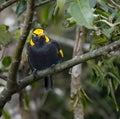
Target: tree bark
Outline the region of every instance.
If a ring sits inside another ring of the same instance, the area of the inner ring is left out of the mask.
[[[75,65],[72,69],[71,82],[71,98],[74,99],[74,102],[77,99],[79,99],[78,100],[75,107],[74,108],[74,112],[73,110],[74,115],[74,119],[82,119],[84,118],[84,114],[82,105],[80,99],[80,94],[79,96],[77,92],[79,92],[81,87],[81,83],[82,71],[82,64],[77,64],[79,65]],[[82,27],[80,27],[76,29],[76,39],[74,47],[73,56],[73,57],[80,56],[78,55],[82,54],[83,48],[84,32],[83,34],[84,31],[84,28]],[[76,97],[77,95],[77,97],[78,98],[73,98]]]
[[[17,92],[19,85],[18,87],[17,78],[18,69],[20,64],[22,53],[27,37],[29,33],[33,17],[34,7],[34,0],[27,0],[27,5],[26,14],[25,18],[24,25],[23,29],[22,34],[20,37],[20,39],[17,45],[12,58],[12,62],[10,67],[8,77],[7,84],[3,91],[0,94],[0,117],[2,114],[2,110],[7,101],[9,101],[10,100],[12,95],[16,92]]]
[[[89,60],[91,60],[101,56],[105,56],[109,54],[113,51],[115,51],[119,49],[120,47],[120,40],[116,40],[118,41],[115,41],[105,46],[92,51],[87,53],[81,54],[83,55],[76,56],[73,58],[69,60],[64,62],[65,63],[58,64],[52,68],[44,69],[46,70],[40,71],[38,73],[38,78],[34,79],[33,75],[30,75],[26,77],[18,82],[18,86],[14,85],[13,86],[10,91],[9,89],[8,91],[8,89],[6,86],[2,92],[0,92],[0,117],[2,113],[2,110],[5,104],[10,100],[12,95],[20,91],[28,85],[41,79],[47,75],[52,75],[58,72],[60,72],[64,70],[72,67],[76,65],[81,63],[86,62]],[[73,93],[74,95],[74,90]]]

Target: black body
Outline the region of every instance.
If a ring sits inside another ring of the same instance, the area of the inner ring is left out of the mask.
[[[27,49],[28,57],[28,61],[32,70],[43,70],[47,68],[53,66],[51,65],[55,65],[61,61],[62,56],[60,54],[59,50],[60,50],[59,46],[56,42],[52,41],[48,42],[45,42],[45,37],[43,36],[39,37],[36,37],[38,38],[34,40],[35,44],[36,45],[32,46],[28,43]],[[53,83],[52,82],[52,78],[51,76],[47,76],[46,78],[45,76],[45,85],[46,89],[51,88],[52,88]]]

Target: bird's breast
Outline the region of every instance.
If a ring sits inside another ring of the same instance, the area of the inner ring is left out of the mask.
[[[57,64],[59,59],[58,58],[57,50],[54,46],[50,45],[44,45],[46,46],[38,47],[31,47],[30,51],[29,54],[30,52],[29,57],[30,63],[31,63],[33,67],[39,70],[45,69],[49,67],[54,64]]]

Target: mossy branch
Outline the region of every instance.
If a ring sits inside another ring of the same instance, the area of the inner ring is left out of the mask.
[[[46,69],[47,70],[39,71],[38,74],[38,78],[35,80],[32,75],[25,77],[22,81],[21,79],[19,83],[16,87],[16,85],[12,85],[11,89],[10,90],[5,87],[5,89],[1,92],[0,97],[0,114],[2,114],[2,110],[4,106],[7,102],[8,101],[10,100],[12,95],[15,93],[20,91],[28,85],[36,81],[41,79],[47,75],[52,75],[58,72],[60,72],[66,69],[70,68],[75,65],[85,62],[89,60],[94,59],[97,57],[103,56],[109,54],[110,52],[115,50],[119,48],[120,46],[120,40],[116,41],[110,44],[98,49],[92,51],[73,58],[60,64],[57,64],[55,67]]]
[[[22,32],[22,36],[21,34],[20,39],[16,47],[15,51],[13,55],[12,62],[11,66],[9,70],[9,76],[8,78],[6,87],[4,89],[0,94],[0,116],[2,115],[2,111],[5,104],[10,100],[12,95],[20,90],[21,88],[18,87],[17,81],[16,79],[19,66],[21,59],[21,57],[24,46],[25,43],[30,30],[31,25],[33,16],[34,8],[35,8],[34,3],[36,1],[32,0],[27,0],[27,8],[26,13],[25,20]],[[1,5],[0,4],[0,9],[1,11],[5,8],[9,6],[18,0],[14,1],[16,0],[10,0],[10,1],[5,3]],[[44,4],[42,3],[41,5],[45,5],[45,3]],[[47,4],[48,2],[48,0],[46,2]],[[49,0],[50,3],[51,0]],[[10,2],[11,1],[13,2]]]
[[[7,1],[1,4],[0,7],[0,12],[11,5],[17,2],[19,0],[11,0]],[[45,1],[44,1],[39,4],[35,5],[35,8],[37,8],[41,6],[45,5],[53,1],[57,1],[55,0],[47,0]]]
[[[55,1],[57,0],[47,0],[45,1],[44,1],[39,4],[35,5],[35,8],[37,8],[41,6],[45,5],[51,2]]]
[[[115,2],[116,1],[110,0],[109,0],[109,4],[113,7],[118,9],[119,11],[120,9],[120,5]]]
[[[110,44],[98,49],[92,51],[73,58],[60,64],[57,64],[55,67],[46,69],[47,70],[39,71],[38,74],[38,79],[35,80],[33,77],[33,75],[31,75],[27,77],[26,77],[22,80],[20,80],[19,90],[32,83],[38,80],[39,80],[47,75],[52,75],[58,72],[60,72],[64,70],[72,67],[78,64],[85,62],[89,60],[94,59],[97,57],[104,56],[104,55],[108,55],[110,52],[115,50],[119,48],[120,46],[120,40],[119,40],[117,41],[116,41]]]
[[[20,39],[16,47],[15,51],[13,55],[12,62],[11,66],[9,70],[9,77],[7,81],[7,85],[1,93],[0,96],[0,116],[2,113],[2,109],[7,101],[11,99],[11,95],[15,92],[16,92],[17,87],[18,89],[16,80],[17,74],[17,73],[21,59],[21,57],[24,46],[25,43],[30,30],[31,25],[33,16],[34,0],[27,0],[27,8],[26,13],[25,20],[22,32],[22,36],[21,34]]]
[[[0,7],[0,12],[14,3],[18,1],[16,0],[11,0],[7,1],[1,4]]]
[[[20,39],[17,45],[14,53],[13,56],[12,61],[13,59],[9,72],[9,80],[13,80],[15,82],[18,69],[21,59],[21,57],[24,46],[25,43],[30,30],[31,25],[33,16],[33,14],[34,8],[33,10],[34,6],[34,0],[27,0],[27,6],[26,15],[23,28],[22,31],[22,36],[21,34]]]

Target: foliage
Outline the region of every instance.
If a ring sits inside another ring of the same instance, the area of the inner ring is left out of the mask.
[[[26,1],[24,0],[19,0],[18,3],[18,5],[16,11],[17,16],[21,15],[25,10],[26,8]]]
[[[119,39],[120,35],[120,9],[119,0],[115,1],[117,5],[114,4],[108,0],[58,0],[55,2],[50,2],[42,6],[35,8],[36,13],[33,22],[33,28],[42,27],[47,30],[54,33],[64,34],[70,38],[75,34],[74,29],[77,26],[84,26],[86,34],[84,42],[90,44],[88,51],[93,51],[91,50],[96,49],[112,42]],[[120,116],[117,112],[119,112],[119,94],[120,82],[120,68],[119,70],[120,65],[118,56],[111,56],[109,54],[103,57],[94,59],[91,61],[89,61],[85,64],[83,64],[83,87],[86,89],[81,88],[77,93],[82,95],[74,98],[73,108],[80,99],[85,109],[86,115],[86,119],[95,118],[105,118],[106,116],[109,118],[110,113],[117,115],[116,118]],[[69,85],[67,85],[70,80],[64,81],[60,78],[61,79],[56,81],[56,84],[65,90],[67,96],[59,96],[53,92],[49,92],[45,101],[40,109],[43,118],[47,113],[48,115],[53,114],[50,118],[56,118],[53,112],[59,113],[59,116],[63,116],[64,118],[68,118],[70,119],[72,114],[68,105],[67,101],[69,93]],[[7,45],[14,38],[17,43],[19,40],[21,30],[19,28],[21,27],[20,24],[16,24],[15,31],[9,32],[9,26],[3,25],[5,24],[0,24],[0,45]],[[26,8],[26,0],[19,0],[16,5],[16,9],[14,12],[19,19],[25,12]],[[0,74],[4,73],[5,69],[9,70],[9,67],[12,61],[11,56],[6,56],[2,58],[0,63],[2,64]],[[26,92],[25,97],[25,102],[28,109],[30,108],[31,98],[32,96]],[[45,93],[41,87],[41,86],[35,85],[32,89],[31,93],[36,87],[37,91],[35,92],[39,93],[39,88]],[[8,112],[4,110],[3,114],[6,119],[10,119]],[[38,5],[47,0],[36,0],[36,5]],[[68,53],[69,54],[71,49],[65,48],[66,57]],[[67,32],[61,33],[61,28],[64,28]],[[0,0],[0,4],[4,3],[7,0]],[[66,76],[64,77],[70,78],[66,73],[61,74]],[[30,40],[31,32],[28,37]],[[39,97],[38,93],[35,98]],[[24,62],[24,57],[21,61]],[[102,116],[101,112],[105,113]],[[40,103],[43,102],[39,99]],[[89,107],[90,109],[91,112],[89,112]],[[13,36],[11,35],[13,32]],[[27,73],[24,75],[28,75]],[[42,96],[43,94],[39,95]],[[68,56],[71,57],[73,56]],[[26,63],[25,66],[26,68]]]
[[[5,45],[7,45],[12,39],[10,32],[8,30],[9,27],[3,24],[0,24],[0,44]]]
[[[70,13],[70,14],[74,20],[75,20],[78,25],[82,25],[86,27],[91,29],[92,27],[93,29],[93,14],[91,8],[90,10],[90,6],[88,0],[80,1],[82,0],[74,0],[73,2],[72,0],[70,7],[68,8]]]
[[[8,112],[4,110],[3,111],[3,115],[5,119],[11,119],[11,118]]]
[[[66,0],[66,4],[68,5],[67,9],[66,20],[67,24],[68,25],[64,24],[68,27],[74,26],[76,22],[76,24],[85,26],[87,28],[86,32],[88,33],[86,36],[86,41],[90,43],[91,47],[90,46],[90,50],[92,50],[105,45],[111,42],[119,39],[120,35],[120,23],[119,21],[120,17],[120,13],[118,7],[117,7],[111,3],[108,4],[109,1],[103,0],[104,1],[100,1],[92,0],[94,1],[89,0],[89,2],[88,4],[88,0],[85,0],[84,2],[81,0]],[[116,91],[119,87],[120,82],[119,69],[116,64],[118,62],[116,62],[118,58],[114,56],[113,58],[108,56],[106,57],[102,57],[100,60],[99,58],[92,61],[89,61],[88,65],[91,70],[90,69],[89,75],[91,75],[91,83],[99,87],[98,89],[106,87],[107,92],[109,92],[105,95],[110,97],[108,98],[112,98],[112,103],[114,103],[114,106],[118,112],[119,108],[119,107],[117,102],[115,93]],[[88,19],[89,15],[86,13],[89,13],[91,17],[91,19]],[[86,5],[90,5],[87,7],[82,7]],[[90,24],[88,24],[86,22],[87,20]],[[92,28],[92,30],[89,30],[89,28]],[[81,13],[85,13],[83,14],[81,16]],[[89,11],[90,12],[85,12],[85,11]],[[92,10],[89,8],[93,8]],[[79,3],[82,2],[82,4]],[[93,18],[94,15],[94,20]],[[85,103],[84,101],[83,104]]]
[[[5,67],[7,67],[11,64],[12,60],[10,56],[7,56],[3,58],[2,63]]]

